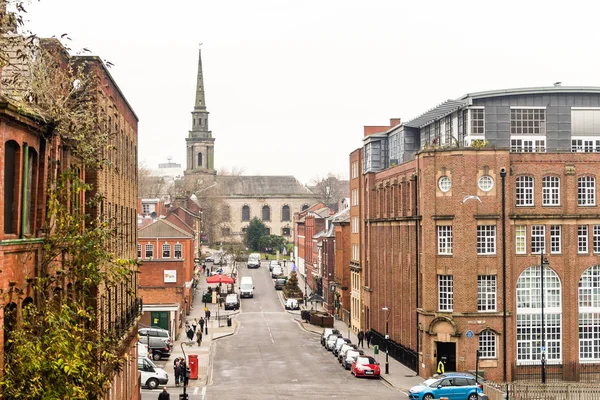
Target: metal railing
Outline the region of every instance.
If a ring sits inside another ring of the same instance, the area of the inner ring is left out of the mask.
[[[386,340],[384,335],[375,330],[371,330],[372,335],[371,338],[371,344],[379,346],[380,351],[385,352],[388,350],[386,346],[389,344],[389,356],[414,371],[418,371],[418,356],[415,351],[400,344],[392,340]]]
[[[600,364],[581,364],[577,362],[571,362],[559,364],[546,364],[546,376],[547,382],[572,382],[593,383],[600,382]],[[523,382],[541,382],[541,366],[539,361],[525,364],[521,363],[513,363],[512,369],[514,381]]]

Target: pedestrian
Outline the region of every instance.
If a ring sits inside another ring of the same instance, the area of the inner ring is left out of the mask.
[[[365,334],[365,337],[367,344],[368,349],[370,346],[371,336],[371,332],[369,329]]]
[[[202,330],[201,330],[197,332],[197,345],[200,346],[201,346],[202,338],[203,337]]]
[[[185,386],[187,386],[187,379],[186,374],[188,369],[185,360],[182,358],[181,357],[180,366],[181,370],[180,375],[180,384],[182,384]]]
[[[201,317],[199,321],[200,331],[202,332],[204,328],[204,318]]]
[[[159,394],[158,399],[159,400],[170,400],[170,395],[167,390],[167,386],[163,387],[163,391]]]
[[[209,316],[209,310],[207,306],[206,305],[204,309],[206,322],[208,322]]]
[[[206,272],[206,276],[209,276],[209,270],[207,267],[205,271]]]
[[[196,330],[198,323],[197,318],[194,318],[193,322],[192,323],[192,328],[195,333],[196,331]]]
[[[194,330],[190,327],[187,331],[187,336],[189,340],[189,342],[192,342],[194,335]]]
[[[179,382],[180,368],[179,364],[180,360],[179,358],[176,358],[174,362],[174,370],[175,380],[176,386],[179,386]]]
[[[439,374],[443,374],[445,371],[445,363],[446,357],[442,357],[438,363],[437,369],[437,373]]]
[[[357,336],[358,338],[358,346],[364,348],[364,342],[363,344],[364,337],[364,333],[362,329],[358,332]]]
[[[207,322],[210,320],[211,312],[210,310],[207,310],[206,314],[206,318]]]

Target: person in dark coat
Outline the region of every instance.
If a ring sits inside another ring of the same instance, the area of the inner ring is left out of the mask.
[[[158,399],[159,400],[170,400],[170,395],[167,391],[167,387],[163,387],[163,391],[159,394]]]
[[[190,343],[193,339],[194,335],[194,330],[190,327],[187,331],[187,336],[189,340]]]
[[[203,335],[202,330],[199,330],[196,335],[198,336],[196,338],[198,346],[201,346],[202,339]]]
[[[364,348],[364,344],[363,339],[364,341],[364,335],[365,335],[363,331],[361,330],[360,330],[357,335],[358,341],[358,346]]]
[[[201,333],[202,332],[204,328],[204,324],[205,324],[204,318],[200,318],[199,323]]]
[[[367,344],[368,349],[370,346],[371,336],[371,332],[369,329],[365,334],[365,337]]]
[[[178,358],[176,358],[174,362],[174,370],[175,380],[176,386],[179,386],[179,379],[181,371],[181,369],[179,365],[180,363],[180,359]]]
[[[212,311],[208,310],[206,312],[206,321],[209,321],[210,320],[211,312]]]

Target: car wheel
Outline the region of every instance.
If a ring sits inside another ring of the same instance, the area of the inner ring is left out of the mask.
[[[477,400],[478,396],[477,393],[473,393],[469,395],[468,400]]]
[[[433,395],[429,393],[427,394],[426,394],[423,396],[423,400],[430,400],[434,399]]]
[[[154,361],[158,361],[161,360],[161,354],[157,352],[154,352],[152,355],[152,357]]]
[[[158,380],[154,379],[149,379],[147,382],[147,384],[148,388],[152,390],[157,388],[159,383]]]

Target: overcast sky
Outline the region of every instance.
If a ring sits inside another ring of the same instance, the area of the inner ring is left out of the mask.
[[[486,1],[317,0],[160,1],[148,0],[41,0],[28,6],[29,28],[42,37],[69,33],[73,49],[86,47],[115,65],[110,71],[139,118],[139,159],[154,168],[170,156],[185,168],[185,139],[191,127],[191,113],[194,104],[198,46],[202,42],[203,71],[210,128],[215,138],[215,169],[242,169],[244,174],[295,175],[303,184],[331,173],[348,178],[348,154],[362,145],[363,125],[386,125],[394,116],[407,121],[447,99],[477,91],[515,87],[550,86],[558,80],[569,86],[600,86],[598,8],[593,2],[563,1]]]

